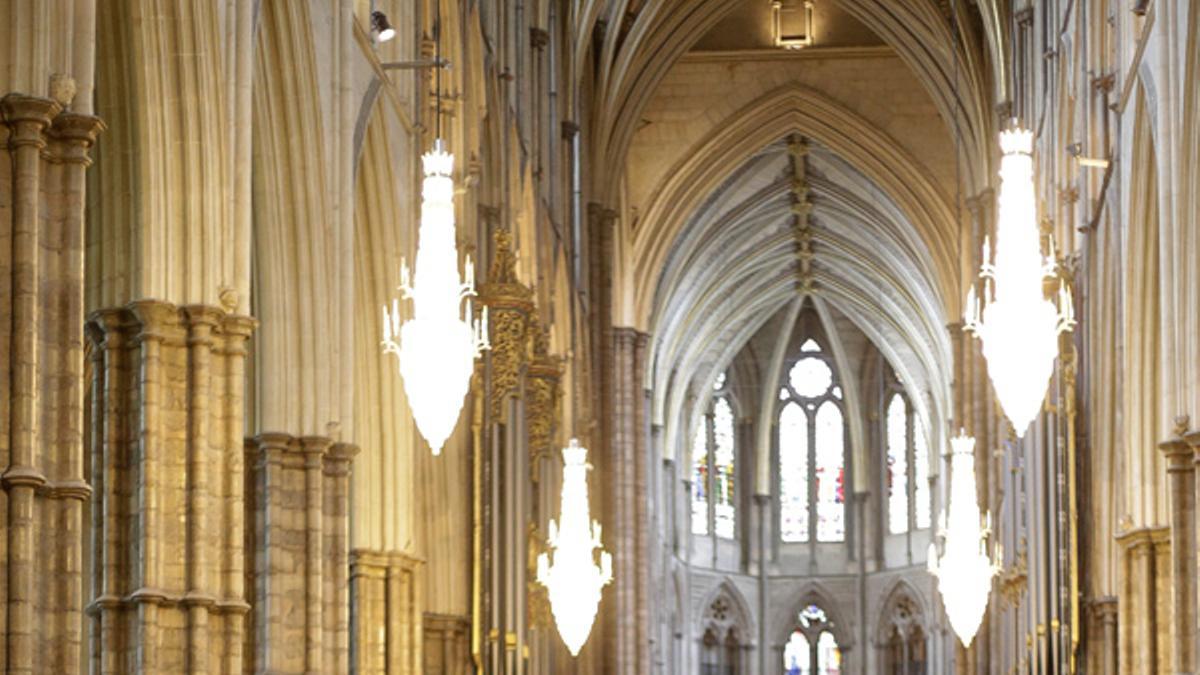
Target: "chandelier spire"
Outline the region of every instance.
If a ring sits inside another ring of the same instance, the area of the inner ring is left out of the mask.
[[[573,656],[577,656],[590,633],[598,607],[602,588],[612,581],[612,556],[601,547],[601,524],[591,519],[586,476],[591,467],[586,460],[587,450],[573,438],[562,452],[564,461],[559,520],[549,522],[549,550],[538,556],[537,579],[547,589],[553,614],[561,637]],[[595,553],[599,548],[599,564]]]
[[[975,439],[961,433],[952,440],[949,515],[943,512],[938,533],[943,542],[943,550],[939,559],[936,541],[931,541],[927,558],[928,571],[936,578],[950,624],[965,647],[969,647],[980,625],[987,607],[992,578],[998,570],[986,553],[990,516],[982,516],[977,504],[974,449]]]
[[[989,374],[1000,403],[1018,435],[1022,436],[1040,410],[1058,351],[1058,335],[1073,328],[1075,323],[1071,294],[1065,283],[1061,285],[1055,302],[1045,298],[1043,280],[1056,277],[1057,269],[1052,240],[1049,256],[1043,260],[1037,226],[1032,169],[1032,134],[1027,130],[1014,128],[999,134],[1002,152],[996,245],[994,251],[989,240],[985,239],[980,273],[981,293],[972,285],[966,299],[964,331],[975,333],[982,341]]]
[[[440,136],[440,27],[440,7],[436,24],[437,62],[436,113],[438,134],[431,151],[422,156],[424,175],[415,274],[411,275],[406,261],[401,262],[399,290],[402,298],[413,300],[412,318],[402,320],[399,299],[383,307],[383,351],[397,356],[405,390],[417,427],[436,456],[455,427],[469,385],[475,358],[490,346],[487,335],[487,307],[483,308],[481,320],[475,321],[470,299],[476,295],[473,262],[467,256],[464,279],[459,277],[455,222],[453,173],[454,159]]]

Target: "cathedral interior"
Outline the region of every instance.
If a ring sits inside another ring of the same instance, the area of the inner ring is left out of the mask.
[[[1194,0],[0,0],[0,546],[0,664],[7,673],[355,673],[453,675],[1035,675],[1200,673],[1200,521],[1200,4]]]

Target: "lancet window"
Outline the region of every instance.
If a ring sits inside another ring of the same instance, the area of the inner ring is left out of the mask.
[[[829,359],[813,338],[802,343],[800,356],[791,366],[779,391],[780,408],[778,424],[780,483],[780,535],[783,542],[806,542],[814,535],[818,542],[844,541],[846,525],[846,498],[845,429],[842,392]]]
[[[695,429],[692,445],[692,532],[698,535],[716,534],[720,538],[733,539],[736,531],[736,427],[733,407],[724,373],[714,383],[710,406]]]
[[[887,499],[887,515],[888,531],[893,534],[905,533],[912,529],[924,529],[931,526],[931,510],[929,476],[929,457],[927,437],[905,395],[899,391],[895,391],[886,398],[884,417],[887,464],[884,477]]]

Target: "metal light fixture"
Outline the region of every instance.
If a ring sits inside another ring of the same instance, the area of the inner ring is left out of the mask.
[[[591,468],[586,459],[588,450],[573,439],[562,451],[564,461],[559,520],[549,522],[549,551],[538,555],[537,579],[547,590],[553,615],[561,637],[573,656],[577,656],[590,633],[598,607],[602,588],[612,581],[611,555],[602,548],[600,523],[591,520],[588,500],[587,473]],[[595,553],[599,548],[599,564]]]
[[[982,292],[978,295],[973,284],[966,299],[964,331],[975,333],[982,341],[989,374],[1000,403],[1018,436],[1022,436],[1040,410],[1058,351],[1058,335],[1075,325],[1071,294],[1065,283],[1059,286],[1057,303],[1045,298],[1042,280],[1056,276],[1055,254],[1052,240],[1048,257],[1042,258],[1037,222],[1032,170],[1032,133],[1016,128],[999,134],[1003,156],[1000,169],[1001,183],[998,204],[997,241],[993,263],[990,244],[985,238],[981,270]]]
[[[485,306],[480,321],[474,319],[470,298],[476,295],[474,284],[474,268],[469,256],[465,264],[465,278],[459,278],[454,208],[453,155],[447,151],[441,135],[440,114],[433,149],[422,157],[424,174],[415,274],[411,278],[407,263],[402,260],[399,290],[403,298],[413,300],[413,317],[402,322],[398,298],[383,307],[383,351],[398,356],[399,369],[415,422],[434,454],[438,455],[457,422],[470,382],[475,360],[482,350],[490,348],[487,333],[487,310]],[[440,110],[440,67],[437,73],[437,110]],[[437,61],[440,62],[440,31],[439,27]]]
[[[975,439],[960,432],[952,441],[949,517],[943,512],[938,533],[943,541],[943,552],[939,559],[936,541],[930,543],[927,560],[928,570],[938,579],[938,586],[951,626],[965,647],[969,647],[978,630],[987,606],[993,576],[997,573],[997,568],[986,553],[990,517],[982,517],[977,504],[974,453]]]
[[[395,37],[396,32],[385,13],[377,10],[371,13],[371,22],[372,28],[376,35],[378,42],[385,42],[389,41]]]
[[[437,139],[432,151],[423,155],[424,177],[422,209],[414,276],[411,282],[408,264],[402,260],[400,290],[403,298],[413,300],[413,318],[401,322],[399,298],[383,308],[383,350],[397,355],[407,397],[417,426],[437,456],[456,424],[469,383],[475,360],[482,350],[490,348],[487,336],[487,308],[483,309],[481,321],[474,320],[469,298],[475,295],[473,263],[467,257],[465,279],[459,279],[453,198],[453,155],[445,151],[443,140]],[[462,312],[463,299],[467,300],[465,317]]]

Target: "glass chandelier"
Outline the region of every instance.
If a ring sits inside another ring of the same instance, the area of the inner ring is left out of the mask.
[[[455,427],[470,380],[475,359],[483,349],[491,348],[487,336],[487,310],[485,306],[480,321],[474,319],[470,300],[475,294],[473,264],[468,256],[465,266],[465,280],[459,278],[453,198],[453,155],[446,151],[442,139],[437,139],[431,152],[423,155],[424,178],[422,194],[423,199],[414,277],[410,284],[410,271],[405,260],[401,264],[399,289],[403,298],[413,301],[413,316],[405,322],[401,320],[399,298],[383,308],[383,351],[398,356],[399,369],[416,425],[435,455],[439,454],[446,440]],[[466,303],[465,316],[462,309],[464,299]]]
[[[559,521],[550,520],[548,541],[551,550],[538,555],[537,580],[547,589],[551,607],[560,635],[572,655],[576,657],[587,639],[594,621],[601,595],[601,589],[612,580],[611,555],[602,549],[600,524],[590,518],[586,476],[590,466],[586,460],[587,450],[573,438],[562,451],[564,462]],[[599,565],[596,559],[595,549],[599,549]]]
[[[974,451],[975,442],[974,438],[961,434],[952,440],[949,517],[943,512],[938,533],[943,540],[943,552],[939,559],[936,542],[930,542],[927,559],[928,570],[938,579],[938,586],[951,626],[965,647],[969,647],[980,625],[987,606],[992,580],[998,570],[986,554],[986,545],[989,529],[977,506]]]
[[[1056,275],[1053,241],[1047,259],[1042,257],[1037,223],[1032,170],[1032,133],[1015,127],[999,135],[1003,154],[1000,170],[1001,183],[998,204],[997,243],[993,263],[990,243],[985,238],[980,276],[982,280],[982,299],[973,284],[966,299],[964,330],[975,333],[981,340],[988,371],[1000,403],[1018,436],[1022,436],[1040,410],[1058,351],[1058,335],[1075,325],[1071,294],[1065,283],[1060,286],[1057,305],[1045,297],[1043,281]]]

